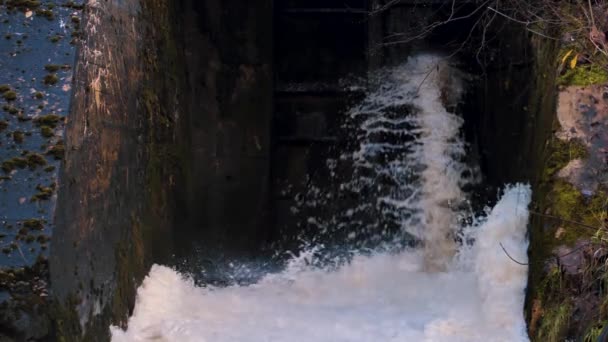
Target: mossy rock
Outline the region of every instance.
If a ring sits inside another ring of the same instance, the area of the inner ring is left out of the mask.
[[[8,122],[4,120],[0,120],[0,132],[8,128],[9,124]]]
[[[6,92],[12,89],[11,88],[9,85],[5,84],[1,84],[0,87],[0,93],[4,94]]]
[[[44,95],[43,93],[38,91],[38,93],[37,91],[34,95],[34,97],[37,99],[41,99],[45,96]]]

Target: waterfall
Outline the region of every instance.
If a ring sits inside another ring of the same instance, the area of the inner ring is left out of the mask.
[[[342,187],[355,192],[364,189],[375,189],[371,200],[382,215],[419,243],[409,247],[391,250],[383,248],[367,253],[356,253],[349,261],[330,268],[314,262],[319,253],[319,246],[310,246],[292,258],[281,272],[264,274],[255,284],[219,287],[195,285],[194,281],[165,266],[154,265],[138,291],[137,302],[127,331],[111,326],[113,341],[303,341],[528,341],[523,313],[524,295],[527,277],[527,267],[515,263],[506,255],[501,246],[519,261],[527,262],[526,228],[531,191],[528,185],[506,186],[500,199],[482,215],[463,224],[461,218],[470,214],[463,186],[474,181],[470,167],[464,162],[465,146],[461,136],[462,119],[450,110],[463,90],[458,72],[437,55],[420,55],[411,58],[401,66],[377,72],[378,86],[349,111],[350,124],[355,126],[355,148],[342,158],[353,163],[353,177]]]

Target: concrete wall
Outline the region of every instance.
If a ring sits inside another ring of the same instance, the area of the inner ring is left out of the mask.
[[[194,1],[186,0],[184,4],[184,36],[188,87],[186,91],[191,143],[191,163],[188,193],[188,211],[182,219],[184,229],[178,240],[184,243],[180,249],[188,253],[192,241],[202,241],[206,250],[213,249],[228,253],[232,251],[251,251],[256,249],[268,230],[269,201],[270,153],[271,121],[273,101],[273,75],[272,71],[273,49],[272,0],[241,1],[237,0],[224,0]]]
[[[69,339],[107,340],[109,324],[125,326],[134,304],[136,290],[152,262],[168,262],[176,244],[182,255],[189,255],[192,241],[201,242],[211,249],[228,242],[236,250],[252,249],[267,228],[270,124],[272,112],[272,2],[213,1],[123,0],[101,2],[90,0],[85,10],[83,43],[77,61],[73,102],[65,135],[65,162],[60,175],[61,188],[56,214],[56,229],[50,263],[55,303],[51,309],[56,320],[54,336]]]
[[[164,253],[170,251],[175,200],[182,173],[180,160],[183,143],[180,106],[183,72],[179,67],[182,54],[177,38],[176,9],[172,1],[142,1],[134,0],[98,1],[91,0],[85,6],[83,42],[80,48],[75,72],[73,101],[65,134],[65,160],[60,175],[61,186],[56,213],[56,225],[50,262],[52,289],[55,301],[50,313],[55,323],[54,338],[70,340],[107,340],[109,324],[125,325],[135,300],[135,290],[145,275],[151,262],[161,260]]]

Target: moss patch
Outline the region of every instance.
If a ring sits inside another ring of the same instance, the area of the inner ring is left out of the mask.
[[[55,85],[59,80],[58,76],[54,74],[47,74],[43,79],[43,83],[47,85]]]
[[[565,86],[585,86],[608,83],[608,69],[604,67],[594,64],[588,64],[579,66],[573,69],[569,69],[562,75],[558,79],[558,84]]]
[[[41,1],[35,0],[6,0],[5,3],[8,9],[10,10],[16,8],[23,10],[30,9],[35,9],[41,6]]]
[[[55,188],[54,183],[53,185],[46,187],[41,185],[37,185],[36,190],[38,191],[31,199],[32,202],[50,199],[54,192]]]
[[[25,135],[24,134],[22,131],[15,131],[12,133],[13,141],[19,144],[23,143]]]
[[[44,17],[49,20],[53,20],[55,17],[54,12],[50,9],[37,9],[35,12],[37,16],[41,16]]]
[[[545,181],[549,181],[554,175],[571,161],[577,159],[585,159],[588,155],[587,147],[580,141],[575,139],[568,141],[552,137],[548,150],[548,157],[544,168],[543,179]]]
[[[40,219],[28,219],[24,221],[23,220],[22,225],[23,227],[35,230],[42,230],[44,227],[44,221]]]
[[[33,169],[39,166],[45,166],[47,163],[46,159],[42,155],[35,153],[28,153],[26,156],[27,162],[29,167]]]
[[[17,99],[17,93],[14,91],[10,90],[3,93],[3,96],[5,100],[9,101],[13,101]]]
[[[40,127],[40,132],[43,137],[48,138],[49,138],[54,136],[54,132],[52,128],[48,126],[45,125]]]
[[[40,116],[34,120],[35,123],[40,126],[47,126],[53,128],[55,128],[57,124],[61,121],[62,117],[58,115],[54,114],[46,114],[48,115],[44,115]]]
[[[62,140],[61,140],[55,145],[50,147],[46,154],[54,157],[55,160],[59,160],[63,159],[65,152],[65,148],[64,144]]]
[[[19,157],[15,157],[5,161],[0,166],[4,172],[9,173],[18,168],[22,169],[26,167],[27,165],[27,160],[24,158]]]

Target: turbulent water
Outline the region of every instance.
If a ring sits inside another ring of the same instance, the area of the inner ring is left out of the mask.
[[[528,341],[522,309],[528,268],[512,261],[506,253],[524,264],[527,260],[526,228],[531,191],[526,185],[507,186],[498,202],[473,224],[463,225],[463,217],[469,214],[465,204],[467,195],[462,186],[471,182],[469,169],[463,162],[465,150],[460,131],[463,119],[446,109],[459,97],[461,88],[453,70],[437,56],[421,55],[410,59],[406,64],[384,73],[383,83],[349,113],[358,125],[358,149],[350,156],[364,187],[376,184],[379,174],[393,186],[378,193],[374,203],[406,232],[421,242],[414,247],[389,251],[384,248],[372,253],[358,254],[340,267],[321,267],[315,262],[320,248],[312,246],[290,260],[283,272],[267,274],[254,284],[246,286],[202,287],[168,267],[154,265],[138,292],[137,303],[127,331],[112,327],[113,341],[303,341],[371,341]],[[400,132],[410,137],[399,145],[389,137]],[[391,110],[405,106],[411,109],[406,112]]]

